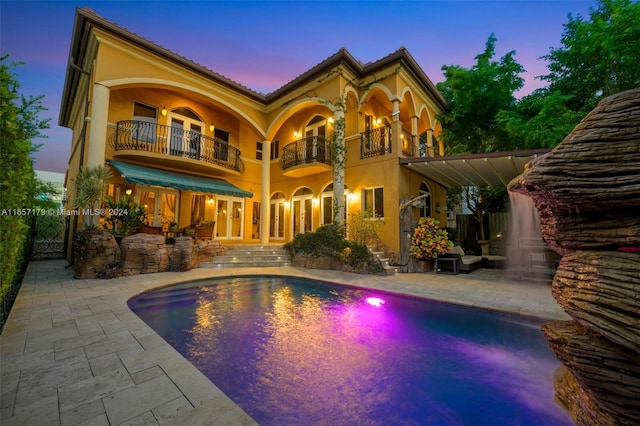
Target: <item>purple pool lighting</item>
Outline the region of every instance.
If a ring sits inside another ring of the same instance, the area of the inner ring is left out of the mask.
[[[511,426],[572,425],[571,419],[554,401],[553,373],[560,365],[551,352],[539,328],[542,322],[524,317],[472,309],[420,299],[383,294],[295,277],[252,276],[219,278],[182,284],[145,293],[129,300],[130,308],[261,425],[507,425]]]
[[[367,303],[373,306],[378,307],[382,306],[385,303],[383,299],[376,297],[368,297],[366,300]]]

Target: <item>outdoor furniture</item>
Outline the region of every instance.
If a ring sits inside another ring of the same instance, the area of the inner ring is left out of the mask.
[[[453,258],[457,260],[454,263],[458,266],[458,271],[461,272],[468,273],[482,266],[483,259],[482,256],[473,255],[469,255],[465,253],[463,249],[459,246],[454,246],[444,255],[438,256],[437,260],[437,264],[441,258],[447,259],[448,258]],[[442,261],[444,262],[439,262],[441,264],[447,261]],[[451,271],[454,271],[453,267]]]
[[[459,257],[454,255],[455,256],[451,256],[443,255],[436,258],[436,273],[459,274]]]
[[[212,239],[213,233],[215,226],[216,221],[208,221],[198,225],[194,224],[182,230],[183,235],[192,237],[196,240],[208,240]]]
[[[162,235],[163,230],[162,226],[151,226],[144,224],[143,224],[139,226],[138,231],[140,233],[151,234],[158,235]]]

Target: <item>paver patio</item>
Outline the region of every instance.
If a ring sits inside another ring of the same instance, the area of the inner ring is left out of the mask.
[[[138,275],[109,280],[74,280],[65,260],[30,262],[19,294],[0,338],[0,422],[3,426],[20,425],[247,425],[256,423],[194,367],[131,311],[126,304],[128,299],[147,290],[179,282],[210,277],[258,274],[298,276],[401,293],[470,306],[551,319],[569,319],[552,298],[549,283],[516,282],[502,278],[499,270],[480,269],[468,275],[400,274],[393,276],[373,276],[288,267],[278,268],[196,269],[187,272]]]

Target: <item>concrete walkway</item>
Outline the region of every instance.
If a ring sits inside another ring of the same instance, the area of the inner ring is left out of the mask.
[[[108,280],[74,280],[66,261],[31,261],[19,294],[0,338],[0,422],[3,426],[18,425],[247,425],[256,423],[194,367],[134,314],[127,306],[127,300],[144,291],[178,282],[209,277],[257,274],[293,275],[413,295],[465,305],[551,319],[568,319],[552,298],[549,283],[511,282],[500,277],[500,270],[480,269],[468,275],[406,274],[384,277],[292,268],[195,269],[187,272],[140,275]]]

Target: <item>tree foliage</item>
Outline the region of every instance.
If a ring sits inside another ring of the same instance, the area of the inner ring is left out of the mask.
[[[596,8],[591,10],[589,20],[569,15],[561,40],[562,46],[551,49],[549,54],[542,57],[548,62],[549,75],[538,77],[548,82],[549,86],[521,99],[513,110],[503,111],[498,114],[498,121],[520,149],[548,147],[553,148],[565,138],[586,114],[590,112],[602,98],[629,89],[640,87],[640,3],[623,0],[601,0]]]
[[[484,51],[475,57],[477,63],[469,69],[456,65],[442,67],[446,80],[436,86],[450,105],[450,111],[440,116],[443,128],[441,136],[447,147],[447,152],[451,154],[478,153],[499,151],[511,148],[508,135],[498,124],[496,117],[500,111],[511,109],[515,104],[514,92],[523,86],[524,80],[520,75],[525,69],[514,59],[515,51],[508,52],[498,61],[494,60],[497,37],[492,33],[487,41]]]
[[[590,19],[586,20],[582,17],[569,15],[561,40],[562,46],[558,48],[552,48],[549,54],[543,57],[549,62],[549,74],[540,78],[550,83],[550,91],[572,96],[569,107],[575,111],[588,112],[595,107],[599,100],[613,94],[640,86],[640,3],[629,0],[600,0],[596,9],[590,8]]]
[[[20,63],[11,62],[8,55],[2,55],[0,59],[0,209],[4,213],[0,218],[0,297],[4,308],[5,297],[14,284],[24,258],[31,222],[33,216],[14,214],[18,210],[33,207],[38,186],[33,168],[32,154],[37,150],[38,146],[33,144],[33,138],[42,137],[41,130],[49,127],[48,119],[42,120],[38,116],[45,108],[41,105],[42,95],[38,97],[19,95],[20,84],[12,70]]]

